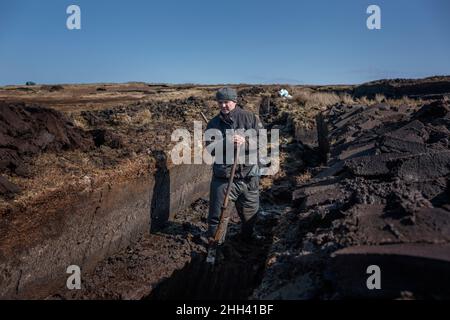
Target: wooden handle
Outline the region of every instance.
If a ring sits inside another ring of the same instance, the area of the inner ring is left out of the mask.
[[[208,124],[208,120],[204,113],[202,112],[200,112],[200,113],[202,117],[206,123],[207,124]]]
[[[220,222],[215,234],[214,239],[216,242],[220,241],[226,231],[228,224],[229,217],[226,214],[229,200],[229,196],[234,179],[235,174],[236,170],[237,164],[240,148],[240,146],[237,146],[235,150],[234,158],[234,162],[232,167],[224,200],[221,210]]]

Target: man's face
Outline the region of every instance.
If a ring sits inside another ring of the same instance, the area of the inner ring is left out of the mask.
[[[218,101],[218,104],[223,114],[227,114],[233,110],[236,106],[236,102],[226,100],[228,101]]]

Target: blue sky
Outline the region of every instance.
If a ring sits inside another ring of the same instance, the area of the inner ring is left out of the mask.
[[[382,78],[414,78],[434,75],[450,74],[450,0],[391,0],[299,1],[229,0],[225,1],[207,0],[176,1],[114,0],[0,0],[0,84],[22,84],[29,80],[39,83],[77,83],[138,81],[176,83],[285,83],[314,84],[359,83]],[[382,17],[382,30],[368,30],[366,26],[366,9],[371,4],[380,5]],[[66,29],[66,8],[71,4],[80,5],[82,30],[71,30]]]

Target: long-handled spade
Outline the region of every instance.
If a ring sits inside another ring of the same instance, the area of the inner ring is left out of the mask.
[[[213,265],[215,264],[217,249],[219,245],[223,243],[225,239],[230,218],[230,210],[226,210],[228,209],[229,196],[234,179],[240,149],[238,145],[235,149],[234,160],[232,167],[224,200],[221,209],[220,221],[218,227],[212,240],[209,245],[208,253],[207,257],[206,262]]]

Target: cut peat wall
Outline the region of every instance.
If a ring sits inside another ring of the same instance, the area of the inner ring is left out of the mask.
[[[22,228],[26,234],[17,235],[17,227],[14,222],[25,217],[18,217],[15,221],[14,212],[10,213],[11,219],[0,226],[2,232],[0,246],[0,298],[7,299],[36,298],[45,298],[58,288],[64,287],[69,276],[66,272],[68,265],[80,265],[82,274],[93,270],[98,262],[127,246],[144,233],[149,231],[153,220],[158,222],[170,220],[174,215],[208,192],[211,172],[210,167],[205,165],[179,165],[164,171],[159,170],[155,176],[150,175],[122,183],[107,185],[88,194],[73,194],[61,205],[55,205],[49,211],[50,203],[41,206],[47,210],[39,219],[33,219],[31,210],[21,214],[27,214],[31,216]]]

